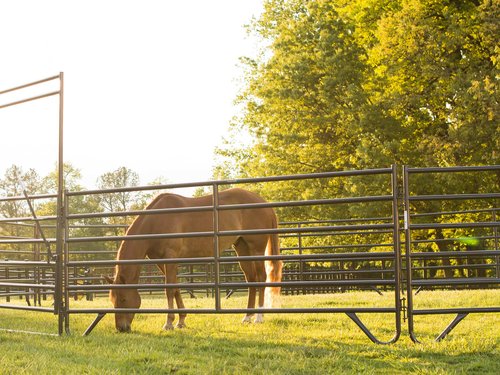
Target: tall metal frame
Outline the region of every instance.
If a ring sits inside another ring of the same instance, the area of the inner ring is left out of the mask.
[[[63,324],[64,314],[59,313],[65,309],[65,303],[63,297],[63,282],[65,269],[64,264],[63,249],[64,247],[63,242],[64,236],[65,218],[63,210],[64,206],[64,159],[63,148],[64,138],[63,134],[64,126],[64,73],[60,72],[59,74],[54,76],[28,83],[8,89],[0,91],[0,96],[4,94],[10,93],[46,83],[52,81],[59,80],[59,90],[52,91],[3,104],[0,105],[0,109],[2,109],[53,96],[59,96],[58,121],[58,157],[57,161],[58,169],[57,204],[57,210],[56,241],[56,247],[55,262],[56,276],[54,290],[54,312],[58,317],[58,330],[59,334],[63,334]]]

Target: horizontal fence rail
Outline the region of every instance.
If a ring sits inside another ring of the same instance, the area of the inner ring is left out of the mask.
[[[53,91],[39,95],[22,99],[7,103],[0,103],[0,109],[1,109],[33,101],[41,99],[52,96],[60,95],[62,90],[56,90],[58,91]],[[42,84],[47,82],[61,79],[61,75],[58,75],[47,78],[12,88],[0,91],[0,95],[9,93]]]

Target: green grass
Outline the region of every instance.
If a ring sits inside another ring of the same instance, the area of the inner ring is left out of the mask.
[[[471,314],[441,343],[431,341],[452,319],[452,315],[417,316],[415,323],[416,331],[423,344],[413,344],[408,337],[405,322],[400,340],[392,345],[374,345],[345,314],[267,314],[265,324],[240,324],[242,315],[190,315],[187,320],[188,328],[167,332],[160,330],[166,318],[162,315],[138,315],[133,324],[133,334],[120,334],[115,332],[113,315],[106,316],[89,337],[80,336],[95,317],[90,315],[71,315],[72,335],[57,337],[0,331],[0,374],[149,374],[404,374],[499,374],[500,313],[487,314]],[[465,306],[498,306],[500,302],[500,290],[478,291],[445,291],[423,292],[414,297],[417,308]],[[363,306],[390,306],[393,302],[389,292],[382,297],[373,292],[357,292],[344,294],[283,297],[283,307],[315,306],[332,307]],[[0,310],[0,327],[57,333],[56,317],[47,313],[29,313],[10,310]],[[394,333],[393,314],[360,314],[362,319],[379,339],[388,340]],[[105,298],[92,302],[71,300],[71,307],[83,308],[109,306]],[[185,298],[187,307],[213,307],[213,300],[206,298],[191,299]],[[245,298],[238,296],[222,302],[227,307],[245,305]],[[143,307],[162,307],[165,301],[158,297],[143,301]]]

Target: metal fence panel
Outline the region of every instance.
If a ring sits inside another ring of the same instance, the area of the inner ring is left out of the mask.
[[[490,307],[471,306],[460,308],[449,308],[437,307],[429,309],[418,309],[415,305],[416,294],[423,289],[490,288],[498,288],[500,281],[499,259],[500,255],[498,230],[500,226],[498,219],[500,211],[497,175],[500,171],[500,166],[436,168],[416,168],[404,167],[404,211],[406,282],[408,307],[408,328],[411,339],[418,343],[414,322],[415,315],[444,314],[458,314],[436,338],[437,342],[441,340],[462,320],[470,313],[500,313],[500,306]],[[456,191],[457,187],[469,191]]]

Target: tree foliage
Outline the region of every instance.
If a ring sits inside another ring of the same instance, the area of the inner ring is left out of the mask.
[[[105,173],[98,178],[97,184],[99,189],[112,189],[126,187],[139,186],[139,175],[130,169],[125,167],[121,167],[114,171]],[[127,192],[115,193],[103,194],[100,198],[102,206],[107,210],[112,212],[117,211],[125,211],[131,208],[133,201],[133,193]]]
[[[26,172],[19,166],[14,165],[6,170],[4,177],[0,182],[0,196],[23,196],[24,192],[39,191],[44,190],[42,186],[42,182],[35,170],[31,169]],[[29,210],[24,201],[21,203],[17,201],[7,201],[1,203],[0,211],[3,216],[10,217],[21,217],[29,215]]]
[[[217,151],[218,163],[214,172],[215,177],[232,178],[269,176],[342,170],[380,168],[396,163],[419,167],[500,164],[499,95],[499,0],[267,0],[262,14],[248,28],[261,39],[261,51],[255,58],[242,58],[245,67],[244,86],[236,101],[242,112],[231,124],[229,134]],[[388,194],[392,186],[379,177],[362,178],[296,181],[256,187],[268,199],[277,201]],[[473,193],[500,190],[500,174],[476,175],[463,174],[414,175],[411,194]],[[285,211],[278,208],[280,220],[350,220],[392,216],[386,204],[349,204],[340,206],[315,206]],[[489,207],[489,203],[465,201],[413,202],[419,212],[437,212]],[[326,242],[341,246],[341,237],[329,237]],[[425,219],[440,222],[451,218],[437,215]],[[471,215],[466,214],[451,220],[469,220]],[[351,238],[351,243],[362,243],[367,240]],[[380,237],[380,244],[392,240]]]
[[[245,86],[238,99],[243,109],[242,114],[232,124],[233,137],[229,137],[218,152],[220,159],[217,174],[236,177],[384,167],[394,163],[427,166],[498,164],[500,144],[498,91],[499,79],[498,68],[499,2],[495,0],[382,0],[267,0],[263,14],[249,28],[262,39],[262,51],[256,59],[244,59],[246,66]],[[235,135],[243,132],[250,134],[250,141],[241,144]]]
[[[55,238],[56,221],[50,218],[55,216],[57,203],[55,197],[58,185],[58,169],[41,178],[36,171],[32,169],[25,171],[20,166],[14,165],[5,171],[4,177],[0,179],[0,218],[4,219],[0,224],[0,236],[11,238],[31,238],[34,234],[35,224],[22,218],[33,217],[27,202],[23,197],[25,191],[30,196],[38,196],[45,193],[48,198],[30,200],[37,217],[42,218],[41,225],[46,238]],[[153,193],[131,192],[120,192],[99,195],[91,194],[66,196],[70,214],[110,212],[125,211],[135,209],[143,209]],[[98,237],[106,235],[121,235],[134,217],[118,217],[75,219],[69,221],[69,237]],[[100,189],[112,189],[139,185],[139,175],[130,169],[122,167],[116,170],[102,174],[98,179],[98,185]],[[117,242],[94,242],[92,243],[74,243],[70,245],[70,250],[79,260],[88,257],[94,257],[93,252],[109,258],[106,252],[115,250]],[[82,176],[79,169],[70,164],[64,164],[64,174],[65,188],[73,193],[84,190],[81,180]],[[11,258],[26,252],[26,245],[20,244],[4,245],[0,252],[5,248]],[[157,183],[163,182],[158,178]],[[78,255],[81,250],[83,255]]]

